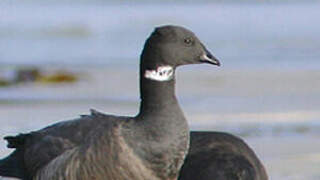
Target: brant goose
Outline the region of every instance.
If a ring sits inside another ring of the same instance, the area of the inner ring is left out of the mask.
[[[180,172],[179,180],[250,180],[269,180],[263,165],[253,151],[244,141],[237,137],[227,133],[219,132],[202,132],[192,131],[190,137],[190,149]]]
[[[134,117],[128,117],[108,115],[92,110],[90,115],[86,115],[74,120],[64,121],[30,133],[5,137],[9,148],[15,148],[14,152],[0,161],[0,176],[15,177],[25,180],[124,180],[132,179],[137,180],[172,180],[177,179],[189,146],[189,130],[188,125],[175,95],[175,71],[177,66],[189,64],[207,63],[220,66],[219,61],[213,57],[195,35],[190,31],[180,26],[163,26],[155,29],[146,42],[141,56],[140,69],[140,89],[141,97],[140,112]]]

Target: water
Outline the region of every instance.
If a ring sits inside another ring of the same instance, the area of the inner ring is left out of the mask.
[[[319,138],[320,96],[320,35],[319,12],[320,5],[319,1],[291,2],[266,2],[228,3],[204,1],[200,3],[190,1],[175,3],[168,1],[164,3],[143,2],[137,3],[128,2],[122,3],[102,1],[28,1],[2,0],[0,4],[0,77],[12,78],[12,70],[20,66],[36,65],[45,70],[65,69],[79,74],[81,80],[74,84],[55,85],[25,84],[0,88],[1,136],[38,129],[60,120],[74,118],[81,114],[86,114],[91,107],[108,113],[128,115],[136,115],[139,103],[138,78],[138,59],[146,38],[156,26],[167,24],[182,25],[192,29],[222,63],[222,67],[218,68],[202,65],[182,68],[178,70],[177,85],[177,95],[192,129],[227,131],[244,137],[256,151],[266,165],[271,179],[303,179],[313,180],[318,179],[319,168],[314,165],[320,163],[319,152],[320,144],[315,140]],[[5,143],[1,141],[1,155],[10,152],[4,148]]]
[[[91,3],[72,3],[62,2],[40,3],[36,0],[29,3],[23,3],[15,1],[3,1],[0,5],[0,64],[7,64],[107,64],[132,64],[136,62],[145,39],[155,26],[166,24],[177,24],[191,28],[219,58],[224,60],[224,67],[235,67],[284,68],[310,68],[319,67],[319,55],[320,37],[316,35],[320,30],[320,26],[317,22],[320,15],[319,9],[320,3],[286,3],[282,4],[268,3],[225,4],[221,3],[203,3],[197,4],[193,3],[181,4],[160,3],[155,5],[139,3],[114,4],[99,1]]]

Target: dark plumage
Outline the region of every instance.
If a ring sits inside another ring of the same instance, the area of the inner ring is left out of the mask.
[[[126,180],[130,179],[137,180],[170,180],[177,179],[178,173],[188,149],[189,141],[189,131],[187,123],[177,101],[175,94],[175,82],[174,71],[177,66],[187,64],[195,64],[205,62],[212,64],[219,65],[218,61],[211,55],[192,32],[184,28],[176,26],[163,26],[156,29],[147,40],[141,55],[140,70],[140,86],[141,100],[140,111],[136,117],[126,117],[103,114],[93,110],[90,115],[82,116],[78,119],[58,123],[40,130],[16,136],[5,137],[9,148],[16,148],[13,153],[0,161],[0,176],[16,177],[26,180],[104,180]]]
[[[227,133],[215,132],[191,132],[190,139],[190,149],[180,172],[179,180],[250,180],[267,180],[268,178],[265,169],[253,151],[244,141],[237,137]]]

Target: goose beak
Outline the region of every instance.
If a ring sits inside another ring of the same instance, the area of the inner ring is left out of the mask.
[[[213,56],[207,49],[205,49],[205,53],[201,56],[200,57],[200,61],[204,63],[207,63],[219,66],[221,65],[218,59]]]
[[[207,63],[219,66],[221,65],[218,59],[213,56],[206,48],[201,42],[202,49],[203,47],[204,52],[200,57],[200,61],[204,63]]]

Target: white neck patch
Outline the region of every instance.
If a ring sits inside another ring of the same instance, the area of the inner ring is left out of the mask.
[[[172,79],[173,77],[174,71],[172,67],[170,66],[160,66],[155,70],[146,70],[144,76],[145,78],[158,81],[168,81]]]

